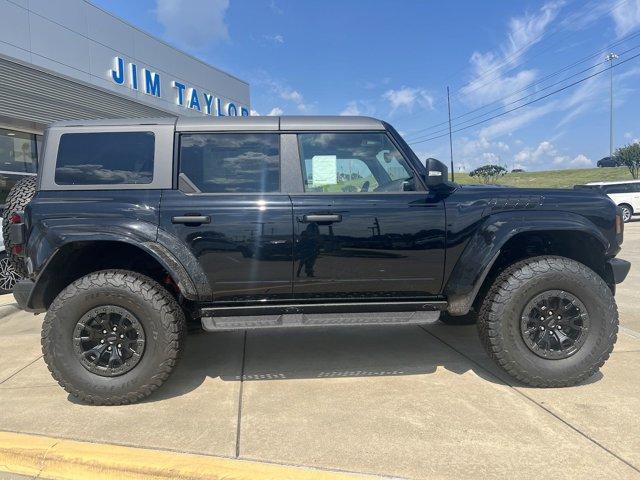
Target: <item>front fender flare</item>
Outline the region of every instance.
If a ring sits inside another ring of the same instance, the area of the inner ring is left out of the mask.
[[[583,216],[567,212],[562,212],[562,216],[550,216],[549,212],[541,211],[522,211],[518,212],[502,212],[487,216],[482,222],[468,243],[456,263],[445,285],[443,292],[448,300],[448,312],[453,315],[464,315],[470,310],[482,285],[491,269],[500,255],[502,247],[512,238],[520,233],[542,231],[564,231],[581,232],[591,236],[600,242],[606,251],[609,247],[609,241],[603,233],[589,220]]]

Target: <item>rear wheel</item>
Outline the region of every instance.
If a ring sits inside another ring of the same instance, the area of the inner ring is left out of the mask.
[[[173,370],[183,346],[185,334],[185,319],[181,308],[170,294],[156,282],[147,277],[133,272],[118,270],[107,270],[88,275],[74,282],[62,291],[50,306],[43,323],[42,344],[44,359],[54,378],[69,393],[89,403],[100,405],[127,404],[143,399],[159,388]]]
[[[12,247],[9,236],[9,232],[10,218],[14,213],[23,211],[34,196],[36,192],[37,178],[34,176],[29,176],[18,181],[11,189],[5,201],[5,207],[2,215],[3,223],[3,227],[2,231],[5,248],[8,253],[8,258],[13,268],[19,276],[26,277],[28,273],[22,259],[11,253]]]
[[[630,221],[632,217],[633,213],[633,210],[631,206],[626,204],[619,205],[619,206],[622,212],[622,217],[624,222],[626,223]]]
[[[481,339],[488,353],[502,369],[525,384],[540,387],[559,387],[573,385],[591,376],[602,366],[609,356],[617,339],[618,315],[616,304],[610,289],[599,275],[581,263],[563,257],[543,256],[528,259],[517,263],[508,268],[495,280],[482,304],[479,314],[478,326]]]

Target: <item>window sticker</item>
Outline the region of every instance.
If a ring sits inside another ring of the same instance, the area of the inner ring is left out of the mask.
[[[312,187],[318,187],[328,185],[334,185],[338,183],[337,176],[337,155],[317,155],[312,157]]]

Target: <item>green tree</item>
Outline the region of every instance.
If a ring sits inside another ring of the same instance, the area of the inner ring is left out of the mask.
[[[626,166],[634,179],[638,179],[640,174],[640,141],[617,149],[613,156],[619,166]]]
[[[469,173],[470,177],[479,177],[486,184],[492,183],[496,183],[497,179],[507,173],[507,170],[503,167],[499,165],[485,165],[480,167],[479,167]]]

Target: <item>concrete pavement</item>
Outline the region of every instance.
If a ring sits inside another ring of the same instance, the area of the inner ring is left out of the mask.
[[[635,307],[640,275],[640,222],[628,223],[622,257],[634,262],[629,279],[617,290],[622,328],[613,355],[598,375],[579,386],[562,389],[534,389],[515,384],[495,367],[482,349],[474,327],[454,327],[436,323],[423,326],[335,328],[190,335],[183,361],[163,388],[146,401],[131,406],[95,407],[77,403],[53,382],[39,354],[39,330],[42,318],[0,305],[0,430],[249,460],[404,478],[585,478],[640,478],[640,319]]]

